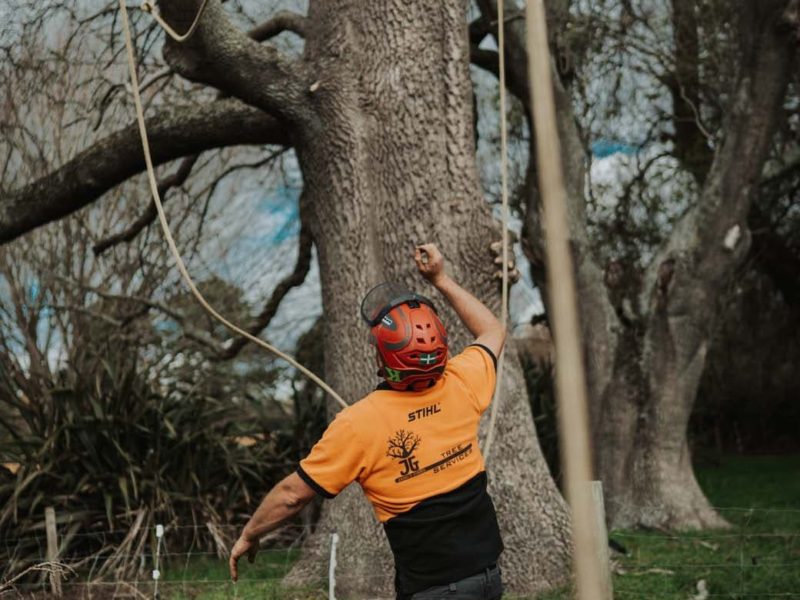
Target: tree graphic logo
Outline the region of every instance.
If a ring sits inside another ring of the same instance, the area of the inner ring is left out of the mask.
[[[395,435],[388,440],[387,456],[397,460],[403,468],[400,474],[402,476],[419,469],[419,464],[414,455],[415,450],[421,445],[421,437],[415,434],[411,431],[401,429],[395,433]]]

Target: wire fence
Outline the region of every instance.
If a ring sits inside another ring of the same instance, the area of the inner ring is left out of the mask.
[[[615,530],[608,535],[613,552],[610,568],[614,574],[614,598],[706,600],[711,599],[800,598],[800,508],[715,507],[722,516],[736,515],[731,529],[684,532],[653,530]],[[210,529],[206,524],[187,524],[165,527],[162,539],[150,532],[149,542],[139,549],[117,550],[130,531],[123,529],[86,532],[61,532],[60,554],[66,569],[61,575],[63,588],[68,597],[117,598],[233,598],[238,597],[289,598],[281,582],[300,555],[301,547],[313,529],[311,525],[290,525],[265,539],[255,565],[240,561],[240,581],[234,584],[229,577],[226,551],[238,533],[239,526],[223,525]],[[24,546],[26,562],[46,564],[50,559],[46,532],[37,530],[15,538],[0,538],[0,549],[8,557]],[[52,588],[48,570],[44,568],[8,585],[11,575],[0,581],[0,597],[47,592]],[[380,573],[352,582],[353,576],[338,567],[334,576],[339,584],[360,583],[359,587],[385,585],[390,574]],[[329,580],[310,581],[307,588],[292,591],[291,598],[306,599],[329,597]],[[119,577],[100,576],[105,561],[112,557],[138,566]],[[100,551],[80,551],[80,549],[99,545]],[[186,539],[195,540],[186,548]]]
[[[61,532],[56,562],[48,551],[48,534],[44,531],[31,532],[15,538],[0,538],[0,572],[8,570],[2,563],[15,556],[20,567],[0,578],[0,597],[15,597],[48,592],[53,589],[52,576],[56,571],[66,597],[87,598],[126,597],[147,598],[238,597],[243,590],[257,593],[259,598],[284,598],[281,582],[299,556],[299,548],[313,529],[310,525],[289,525],[263,539],[257,563],[251,566],[245,557],[240,563],[240,582],[231,582],[228,569],[228,551],[242,527],[233,525],[186,524],[167,527],[157,526],[150,532],[144,532],[149,542],[136,549],[124,543],[131,532],[125,529],[83,532]],[[314,598],[327,582],[320,580],[292,595],[298,598]],[[104,567],[112,560],[125,566],[104,573]]]
[[[711,508],[730,523],[731,528],[677,532],[658,529],[617,530],[610,533],[610,544],[615,550],[611,565],[614,572],[615,598],[668,599],[703,600],[715,598],[741,599],[760,598],[800,598],[800,509],[790,506],[768,507],[720,506]],[[609,500],[609,505],[616,509],[640,514],[657,513],[664,507],[624,504]]]

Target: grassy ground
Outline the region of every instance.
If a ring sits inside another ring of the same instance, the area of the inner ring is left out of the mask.
[[[800,457],[790,457],[727,457],[717,466],[701,466],[697,468],[698,480],[714,506],[724,507],[720,512],[734,527],[729,530],[674,534],[634,531],[613,531],[610,537],[627,547],[628,556],[616,555],[617,571],[614,577],[615,599],[687,600],[698,594],[698,583],[704,579],[709,599],[800,598]],[[570,597],[569,591],[562,590],[545,596],[540,600],[562,600]]]
[[[615,599],[688,600],[698,593],[697,583],[704,579],[710,599],[800,598],[800,456],[790,457],[727,457],[718,465],[697,467],[697,477],[714,506],[724,507],[721,513],[734,525],[731,530],[675,534],[634,531],[614,531],[610,537],[627,547],[628,556],[616,555],[617,572],[614,577]],[[280,590],[275,584],[296,558],[296,552],[267,552],[262,554],[255,565],[245,564],[241,570],[242,578],[235,588],[227,579],[227,565],[221,560],[196,560],[167,569],[162,582],[163,598],[196,598],[206,600],[221,598],[305,599],[326,597],[320,590]],[[560,590],[542,596],[539,600],[565,600],[571,597],[569,590]]]
[[[327,597],[321,592],[323,585],[310,589],[286,590],[278,584],[299,555],[299,550],[265,550],[260,553],[255,563],[251,564],[244,560],[240,564],[240,580],[234,585],[230,580],[227,561],[215,559],[193,559],[182,564],[173,564],[165,571],[161,584],[161,598],[165,600],[186,600],[190,599],[217,600],[233,598],[267,600],[309,600]]]

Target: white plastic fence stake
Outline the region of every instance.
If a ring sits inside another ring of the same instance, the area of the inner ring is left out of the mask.
[[[158,585],[161,574],[159,569],[160,555],[160,550],[164,534],[164,528],[162,524],[157,524],[155,530],[157,541],[154,562],[154,568],[152,572],[152,578],[154,581],[154,588],[153,595],[154,599],[159,599]]]
[[[592,500],[595,508],[595,519],[594,524],[597,539],[601,542],[597,547],[598,554],[597,561],[600,566],[600,573],[602,586],[600,591],[602,600],[613,600],[613,586],[610,568],[610,564],[608,546],[608,533],[607,531],[602,482],[596,480],[590,482]]]
[[[333,533],[331,540],[331,549],[329,567],[329,595],[328,593],[329,600],[335,600],[335,579],[336,557],[336,551],[339,538],[338,533]]]
[[[45,519],[47,543],[47,560],[51,563],[55,563],[58,559],[58,543],[56,519],[55,512],[53,507],[45,507]],[[51,567],[50,578],[51,589],[54,596],[61,597],[62,593],[61,578],[61,573],[57,570]]]

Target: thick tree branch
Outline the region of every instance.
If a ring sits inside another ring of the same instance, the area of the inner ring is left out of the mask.
[[[51,173],[0,199],[0,244],[5,243],[42,225],[67,216],[97,200],[102,194],[145,169],[138,129],[133,124],[97,142]],[[266,144],[287,145],[289,141],[287,129],[284,123],[240,102],[230,99],[203,105],[167,109],[147,121],[154,163],[158,165],[210,149],[243,144]]]
[[[483,16],[482,16],[469,23],[468,32],[470,43],[473,46],[477,46],[482,42],[485,37],[491,33],[491,21]]]
[[[157,219],[157,211],[155,203],[151,201],[146,210],[127,228],[100,241],[93,246],[94,255],[100,255],[108,249],[123,242],[130,242],[146,227]],[[162,201],[166,201],[166,194],[168,190],[180,186],[186,181],[198,159],[200,155],[195,154],[183,159],[175,172],[161,180],[158,184],[158,191]]]
[[[528,62],[525,35],[525,23],[520,14],[509,15],[507,11],[505,21],[506,25],[505,30],[506,77],[508,89],[515,95],[530,112],[530,106],[527,67]],[[484,26],[489,29],[488,33],[496,36],[497,26],[497,0],[478,0],[477,4],[481,12]],[[481,53],[477,54],[470,53],[476,65],[497,75],[497,59],[491,61],[489,55]],[[471,41],[473,45],[477,47],[476,36],[484,35],[480,27],[475,24],[470,26]],[[549,15],[561,10],[560,3],[549,2],[547,7]]]
[[[292,32],[301,37],[305,37],[305,17],[299,14],[285,10],[276,13],[268,20],[248,31],[247,35],[254,40],[258,42],[263,42],[272,38],[283,32],[288,31]]]
[[[483,49],[473,44],[470,49],[470,59],[471,63],[478,67],[499,77],[499,57],[497,51]],[[510,70],[507,69],[507,77],[506,81],[508,90],[516,97],[527,107],[529,91],[527,84],[527,78],[521,80],[516,76],[512,75]]]
[[[303,37],[305,29],[305,19],[302,15],[289,11],[279,11],[270,19],[247,32],[248,36],[259,43],[272,38],[285,31],[291,31]],[[157,219],[157,210],[153,202],[148,207],[132,224],[122,231],[108,237],[95,244],[93,248],[95,255],[99,255],[115,245],[132,241],[140,232]],[[159,195],[166,201],[165,193],[170,189],[181,186],[188,178],[199,157],[199,153],[183,159],[176,172],[159,182]],[[159,75],[169,74],[172,70],[168,69]],[[226,95],[220,94],[218,99],[224,99]],[[147,87],[143,83],[142,90]]]
[[[298,243],[298,257],[293,272],[283,279],[275,288],[261,312],[247,330],[251,334],[255,336],[261,333],[271,322],[284,298],[291,289],[300,285],[304,282],[309,270],[311,261],[313,240],[310,232],[301,217],[301,226]],[[225,345],[225,349],[217,354],[216,358],[220,360],[228,360],[235,357],[249,342],[246,338],[238,337]]]
[[[273,47],[258,42],[232,23],[219,0],[209,0],[193,37],[179,44],[167,37],[164,49],[165,59],[176,72],[187,79],[213,86],[223,92],[293,123],[305,122],[313,116],[307,91],[312,81],[302,62],[290,60]],[[163,17],[177,31],[186,31],[190,26],[202,3],[198,0],[163,0],[158,3]]]

